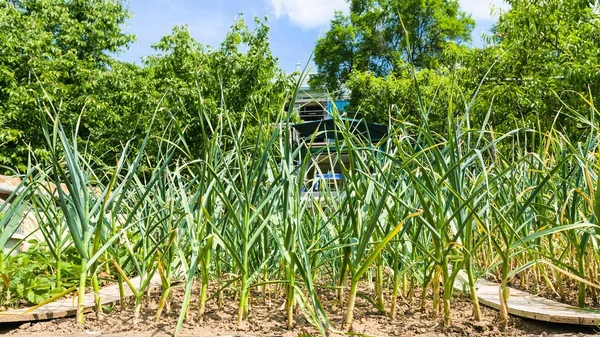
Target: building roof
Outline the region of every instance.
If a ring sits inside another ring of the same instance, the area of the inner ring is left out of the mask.
[[[316,138],[320,138],[335,139],[335,134],[337,130],[339,133],[339,128],[334,119],[328,119],[324,120],[307,122],[291,125],[298,132],[300,137],[305,138],[311,137],[317,133]],[[346,118],[341,118],[342,122],[347,124],[352,133],[356,135],[361,135],[373,142],[378,141],[386,137],[388,133],[388,129],[386,125],[375,123],[367,123],[366,121],[362,120]]]

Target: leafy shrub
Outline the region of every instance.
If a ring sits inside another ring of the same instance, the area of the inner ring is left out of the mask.
[[[0,275],[4,281],[0,285],[0,305],[5,306],[12,306],[38,304],[47,299],[73,286],[79,274],[79,259],[71,247],[65,251],[64,260],[56,264],[44,244],[37,244],[25,252],[21,252],[6,258],[6,270]],[[55,278],[56,268],[60,268],[62,277],[59,284]]]

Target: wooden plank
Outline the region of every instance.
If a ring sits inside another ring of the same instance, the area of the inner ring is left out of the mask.
[[[8,184],[2,183],[0,183],[0,199],[3,199],[0,201],[0,205],[1,204],[7,200],[9,199],[9,198],[16,188],[16,186],[13,186]]]
[[[55,301],[42,306],[28,313],[24,313],[28,308],[0,312],[0,323],[5,323],[26,322],[76,316],[76,305],[77,297]],[[120,299],[118,283],[100,290],[100,296],[102,305],[112,305],[118,303]],[[84,301],[85,312],[92,312],[95,305],[93,293],[86,293]],[[156,275],[152,279],[150,285],[150,289],[158,289],[161,285],[160,276]],[[126,284],[124,284],[125,296],[130,297],[134,295]],[[131,279],[133,285],[139,288],[140,280],[139,276]]]
[[[510,297],[508,301],[508,310],[509,314],[519,317],[555,323],[574,324],[580,325],[595,326],[600,325],[600,310],[583,309],[549,299],[534,295],[510,287]],[[500,308],[500,303],[499,284],[485,280],[479,280],[476,285],[477,289],[477,296],[481,304],[499,310]],[[455,283],[455,289],[460,290],[468,289],[468,285],[465,278],[461,277],[459,273]]]

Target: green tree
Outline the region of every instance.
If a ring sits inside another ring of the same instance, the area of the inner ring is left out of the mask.
[[[351,0],[349,15],[338,12],[331,22],[331,27],[324,37],[317,41],[314,58],[319,75],[314,77],[311,86],[325,86],[330,92],[335,92],[348,80],[350,73],[358,71],[369,71],[378,77],[383,77],[405,68],[405,63],[411,63],[420,68],[434,68],[445,63],[444,52],[449,43],[459,45],[470,40],[474,22],[460,7],[458,0]],[[408,36],[411,46],[410,53],[406,47],[405,36]]]
[[[376,76],[373,72],[353,72],[345,85],[352,93],[350,100],[350,109],[361,117],[374,122],[384,123],[401,121],[420,124],[422,120],[419,97],[425,105],[430,125],[435,131],[440,132],[447,126],[448,102],[453,99],[455,107],[462,107],[477,84],[473,79],[473,71],[461,64],[472,61],[476,49],[468,49],[454,45],[448,45],[442,58],[453,61],[448,66],[442,65],[434,69],[425,68],[416,70],[416,79],[418,83],[418,93],[413,74],[413,68],[407,63],[393,73],[383,77]]]
[[[597,99],[600,88],[600,17],[595,1],[587,0],[509,0],[510,10],[502,12],[489,40],[490,46],[476,52],[475,56],[467,66],[472,70],[472,77],[482,79],[484,73],[491,69],[480,94],[482,102],[494,100],[492,120],[499,130],[514,128],[515,121],[540,124],[543,129],[548,129],[553,124],[571,135],[577,135],[578,125],[575,119],[567,117],[569,111],[563,107],[565,103],[586,116],[589,109],[577,93],[589,96],[590,91]],[[557,115],[560,111],[567,113]]]
[[[187,143],[197,155],[202,149],[201,139],[202,132],[211,133],[211,126],[219,121],[219,115],[225,113],[236,127],[243,120],[245,126],[250,127],[244,135],[253,134],[258,137],[259,130],[253,129],[261,118],[272,121],[281,113],[283,105],[291,87],[291,78],[283,73],[278,66],[277,58],[272,55],[268,40],[268,27],[264,21],[255,19],[256,26],[254,30],[250,30],[242,17],[235,21],[221,45],[216,49],[205,46],[193,39],[185,26],[176,26],[170,35],[165,36],[153,47],[159,54],[149,56],[144,61],[150,75],[148,79],[154,83],[156,91],[165,94],[163,105],[167,108],[163,116],[165,124],[170,118],[174,118],[184,127]]]
[[[114,165],[116,157],[122,152],[123,146],[127,141],[132,141],[133,153],[141,145],[154,113],[160,105],[161,93],[157,92],[153,83],[149,80],[151,70],[132,63],[111,61],[110,69],[99,72],[97,83],[86,97],[86,107],[82,117],[82,123],[78,135],[94,155],[107,164]],[[161,135],[165,128],[165,124],[155,125],[154,134]],[[152,138],[146,148],[150,153],[154,153],[156,140]]]
[[[63,123],[71,126],[88,102],[89,95],[97,88],[102,74],[108,71],[113,61],[111,53],[119,52],[133,40],[133,36],[122,32],[120,27],[130,15],[120,0],[9,0],[0,3],[0,145],[0,164],[8,165],[21,170],[25,167],[30,147],[37,156],[44,156],[39,118],[40,112],[38,100],[46,100],[44,92],[61,113]]]
[[[350,104],[353,111],[370,122],[388,123],[407,122],[419,125],[422,121],[417,92],[412,74],[407,71],[398,75],[392,74],[385,77],[378,77],[369,72],[358,72],[351,74],[350,78],[346,85],[353,93]],[[445,69],[438,70],[424,69],[417,72],[417,79],[419,83],[419,93],[426,105],[431,128],[437,132],[443,132],[447,125],[446,121],[448,110],[448,102],[452,98],[458,106],[462,97],[458,92],[462,91],[460,77],[465,71]]]

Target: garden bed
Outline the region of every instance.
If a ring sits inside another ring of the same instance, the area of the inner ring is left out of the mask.
[[[483,307],[483,321],[477,322],[471,317],[472,305],[468,298],[457,296],[452,304],[452,326],[445,328],[441,319],[433,319],[430,312],[421,311],[419,303],[409,303],[402,300],[397,301],[399,308],[397,319],[393,321],[388,317],[379,313],[369,302],[362,298],[358,298],[353,332],[360,335],[381,336],[530,336],[561,335],[594,335],[594,328],[569,325],[550,324],[511,317],[509,326],[504,330],[497,321],[498,315],[497,311]],[[292,331],[286,329],[286,317],[283,304],[283,297],[264,302],[259,293],[255,293],[251,303],[252,306],[248,320],[240,325],[236,324],[237,302],[234,297],[225,297],[223,306],[219,307],[214,299],[208,302],[206,312],[202,321],[197,316],[197,307],[192,304],[188,320],[183,326],[181,335],[212,336],[223,335],[246,336],[294,336],[319,335],[315,328],[305,319],[300,310],[296,311],[296,323]],[[132,327],[133,315],[132,305],[128,304],[126,310],[121,310],[119,305],[105,307],[106,313],[98,320],[93,312],[86,315],[86,325],[84,329],[77,325],[74,318],[64,318],[34,323],[28,323],[3,327],[7,335],[23,335],[134,334],[174,334],[184,290],[181,285],[174,288],[171,312],[162,316],[156,323],[155,316],[160,295],[160,291],[152,291],[151,297],[143,307],[138,326]],[[345,311],[334,308],[334,293],[325,290],[320,293],[325,308],[333,328],[342,329]],[[198,298],[199,287],[195,285],[192,298]],[[333,332],[330,336],[343,336],[342,332]],[[414,298],[419,298],[419,290],[417,290]],[[427,303],[429,309],[432,303]]]

